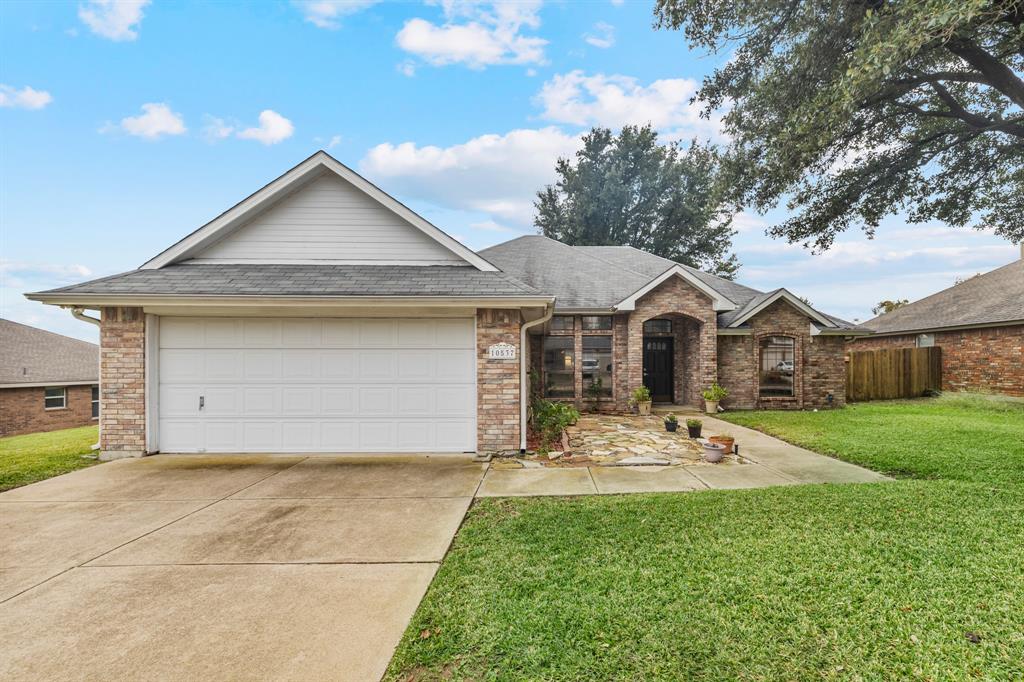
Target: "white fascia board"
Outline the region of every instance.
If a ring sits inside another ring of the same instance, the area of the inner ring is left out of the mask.
[[[0,389],[27,388],[50,387],[67,387],[85,385],[98,385],[98,377],[97,379],[87,380],[63,381],[33,382],[0,384]]]
[[[297,305],[312,307],[334,307],[338,308],[375,306],[380,307],[485,307],[512,308],[554,304],[554,297],[546,296],[469,297],[447,296],[222,296],[202,296],[143,294],[42,293],[38,294],[26,294],[26,298],[46,304],[62,306],[72,306],[93,309],[106,306],[141,306],[159,304],[187,305],[200,307],[221,306],[252,306]]]
[[[833,328],[837,326],[791,293],[784,289],[780,289],[771,296],[738,317],[729,324],[730,328],[738,327],[778,300],[784,300],[806,316],[820,323],[824,327]]]
[[[640,289],[619,303],[614,307],[620,311],[630,311],[635,310],[636,302],[645,295],[659,286],[673,276],[678,276],[711,298],[713,303],[713,308],[717,313],[736,309],[736,304],[680,266],[676,265],[670,268],[649,282]]]
[[[142,265],[140,269],[157,269],[188,258],[237,227],[246,219],[297,187],[306,180],[326,170],[334,173],[481,271],[498,271],[496,267],[343,164],[321,150],[216,218]]]

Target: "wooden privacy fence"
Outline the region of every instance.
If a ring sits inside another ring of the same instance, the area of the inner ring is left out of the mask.
[[[942,369],[940,346],[920,348],[897,348],[850,352],[846,364],[846,395],[848,400],[856,401],[920,397],[928,391],[937,391],[941,389]]]

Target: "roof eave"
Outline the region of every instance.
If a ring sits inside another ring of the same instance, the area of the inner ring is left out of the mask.
[[[422,306],[435,308],[449,306],[510,307],[554,305],[555,297],[545,295],[469,296],[439,296],[421,295],[396,296],[268,295],[209,295],[58,293],[38,292],[25,295],[27,299],[51,305],[95,308],[106,306],[143,306],[149,304],[169,304],[213,307],[226,305],[235,306],[299,305],[313,307],[357,307],[370,306],[393,307]]]

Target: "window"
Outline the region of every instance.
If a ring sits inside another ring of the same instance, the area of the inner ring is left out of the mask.
[[[64,409],[66,406],[66,389],[63,387],[48,387],[44,389],[44,405],[45,409]]]
[[[781,336],[762,337],[760,343],[759,395],[765,397],[788,397],[794,395],[795,343],[793,338]]]
[[[608,331],[612,329],[612,316],[584,316],[581,318],[582,322],[582,329],[588,331]]]
[[[574,331],[574,316],[555,316],[551,319],[550,328],[553,331]]]
[[[548,336],[544,338],[543,353],[543,362],[545,389],[544,393],[546,397],[557,398],[575,398],[574,368],[574,337],[568,336]]]
[[[592,385],[600,385],[600,396],[608,397],[612,396],[612,336],[583,336],[582,341],[582,371],[583,389],[585,397],[593,397],[593,393],[589,390]]]
[[[651,319],[653,320],[648,320],[643,323],[643,329],[644,333],[672,333],[672,321],[668,319]]]
[[[91,401],[92,419],[98,419],[99,415],[99,387],[95,385],[91,387]]]
[[[916,344],[918,348],[933,347],[935,343],[934,334],[919,334],[917,337],[917,342]]]

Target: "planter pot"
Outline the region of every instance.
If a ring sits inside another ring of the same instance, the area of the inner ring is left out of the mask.
[[[665,424],[666,431],[671,432],[676,432],[678,427],[678,422],[670,422],[666,421]]]
[[[723,459],[725,452],[724,446],[713,443],[707,443],[703,445],[703,454],[705,461],[712,463],[718,463]]]
[[[687,429],[689,437],[694,439],[701,437],[702,426],[698,426],[694,427],[688,426]]]
[[[717,414],[718,411],[719,401],[705,400],[706,413],[711,414]]]
[[[638,414],[642,416],[650,415],[652,402],[650,401],[643,402],[638,402],[637,404]]]
[[[712,443],[722,445],[726,453],[732,453],[735,442],[735,439],[731,437],[719,436],[711,436],[708,440]]]

